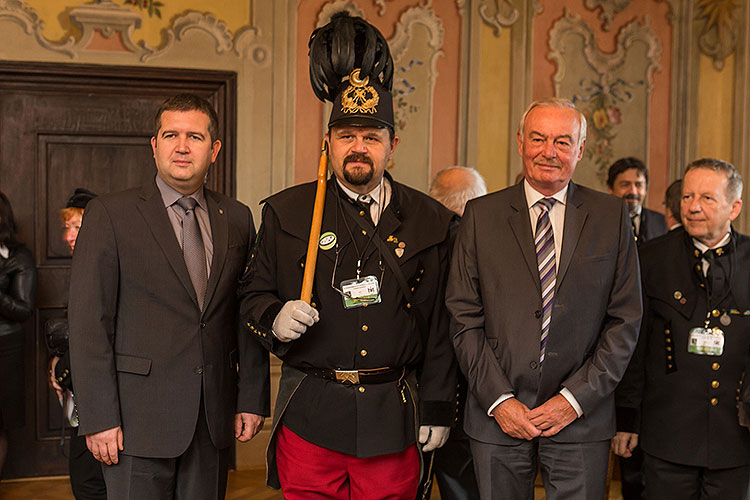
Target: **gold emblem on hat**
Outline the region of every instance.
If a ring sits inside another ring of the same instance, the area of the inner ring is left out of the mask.
[[[354,69],[349,76],[349,85],[342,95],[342,111],[345,113],[358,113],[373,114],[377,112],[377,106],[379,102],[379,95],[373,86],[369,86],[369,76],[361,79],[359,69]]]

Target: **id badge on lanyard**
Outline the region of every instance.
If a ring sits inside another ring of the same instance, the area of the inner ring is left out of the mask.
[[[376,276],[371,275],[363,277],[341,281],[342,300],[346,309],[350,309],[370,304],[376,304],[381,302],[381,297],[379,291],[379,282]]]
[[[720,356],[723,354],[724,344],[725,340],[723,331],[718,327],[709,328],[707,327],[695,327],[690,330],[688,344],[688,352],[699,355]]]

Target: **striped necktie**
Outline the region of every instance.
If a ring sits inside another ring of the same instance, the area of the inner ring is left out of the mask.
[[[544,362],[546,344],[549,331],[552,305],[556,280],[556,267],[554,235],[549,215],[549,211],[555,203],[555,198],[542,198],[536,203],[541,209],[536,225],[535,236],[535,244],[541,288],[543,312],[540,347],[540,364]]]

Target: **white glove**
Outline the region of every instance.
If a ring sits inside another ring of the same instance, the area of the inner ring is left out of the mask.
[[[419,427],[419,443],[423,444],[422,451],[427,452],[432,451],[443,446],[447,442],[450,431],[450,427],[444,426],[432,426],[424,425]]]
[[[287,342],[299,338],[311,326],[319,321],[319,315],[318,311],[303,300],[292,300],[285,303],[274,320],[272,327],[272,331],[275,337],[282,342]]]

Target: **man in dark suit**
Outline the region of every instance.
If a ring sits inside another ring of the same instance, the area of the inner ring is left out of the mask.
[[[628,209],[636,241],[638,246],[647,241],[667,233],[666,217],[643,206],[647,194],[649,182],[648,170],[642,161],[633,157],[625,157],[614,162],[609,168],[607,182],[609,193],[624,199]],[[619,461],[623,500],[641,500],[644,495],[644,480],[642,471],[643,459],[642,452],[638,448],[631,457],[621,457]]]
[[[455,244],[445,302],[452,316],[451,330],[457,358],[469,384],[465,429],[470,438],[482,499],[533,499],[533,485],[539,459],[548,499],[601,499],[604,493],[609,441],[614,434],[614,389],[625,371],[636,342],[641,313],[638,262],[629,217],[621,200],[569,182],[585,146],[585,117],[567,100],[552,98],[532,103],[523,116],[517,136],[518,149],[524,165],[524,182],[468,203]]]
[[[203,187],[206,173],[220,151],[216,113],[206,100],[190,94],[181,94],[165,101],[156,116],[154,136],[151,140],[157,172],[155,180],[140,188],[102,196],[88,203],[73,259],[69,302],[70,348],[80,425],[79,429],[94,457],[107,465],[103,467],[109,499],[224,499],[230,450],[234,437],[246,442],[259,431],[269,410],[268,355],[255,343],[238,334],[238,306],[235,292],[255,230],[247,206]]]
[[[745,419],[738,416],[738,399],[745,409],[747,395],[741,393],[748,383],[747,377],[750,358],[750,238],[733,231],[731,225],[741,211],[742,179],[730,163],[713,159],[700,159],[688,165],[683,181],[681,210],[684,227],[671,231],[668,235],[643,245],[640,249],[645,314],[637,349],[617,393],[617,434],[612,443],[616,454],[628,457],[638,445],[643,448],[647,498],[655,500],[745,500],[748,496],[750,481],[750,436]]]
[[[665,208],[665,219],[669,231],[682,227],[681,210],[682,179],[677,179],[669,185],[665,193],[665,198],[664,202]]]
[[[611,165],[608,172],[607,184],[609,193],[624,199],[627,205],[635,237],[639,245],[644,242],[667,233],[665,217],[659,213],[648,209],[643,206],[647,193],[649,180],[647,168],[641,160],[633,157],[626,157],[618,160]]]

